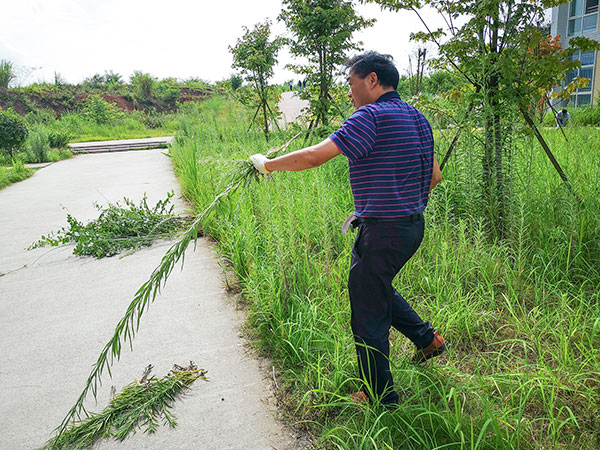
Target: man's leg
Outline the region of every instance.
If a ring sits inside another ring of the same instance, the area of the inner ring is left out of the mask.
[[[389,367],[389,331],[393,318],[394,303],[398,303],[393,294],[392,281],[398,272],[418,247],[422,237],[423,227],[411,222],[401,223],[387,223],[361,224],[353,249],[350,273],[348,286],[352,310],[352,328],[355,340],[361,378],[371,386],[375,395],[382,396],[382,403],[396,403],[398,397],[393,388],[393,381]],[[423,328],[429,329],[413,311]]]
[[[420,317],[402,296],[394,289],[392,296],[392,318],[391,325],[415,344],[417,348],[423,348],[427,346],[432,342],[434,330],[429,322],[423,321]]]
[[[391,324],[395,328],[415,344],[418,349],[424,348],[431,344],[434,338],[434,330],[429,322],[425,322],[421,318],[405,299],[393,288],[391,306],[392,304],[392,319]],[[399,273],[404,263],[410,259],[420,246],[424,233],[425,222],[422,216],[414,223],[414,231],[417,235],[413,241],[415,246],[411,248],[407,246],[406,260],[397,269]]]

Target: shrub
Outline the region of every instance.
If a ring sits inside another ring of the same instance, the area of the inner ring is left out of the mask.
[[[29,125],[40,124],[49,125],[53,124],[56,120],[56,114],[52,109],[38,109],[28,112],[25,116],[25,120]]]
[[[10,61],[4,60],[0,60],[0,91],[6,91],[8,88],[11,81],[15,78],[14,65]]]
[[[48,134],[45,129],[41,127],[33,129],[28,138],[26,144],[26,151],[27,161],[31,163],[39,163],[47,161],[47,153],[50,147],[49,144]]]
[[[0,150],[8,154],[11,159],[15,151],[21,148],[27,137],[29,132],[28,128],[23,118],[15,112],[7,110],[0,110]]]
[[[53,129],[48,132],[48,136],[49,146],[52,148],[65,148],[69,142],[72,137],[71,133],[65,130],[57,129]]]
[[[239,75],[232,75],[229,80],[232,90],[236,91],[238,89],[242,86],[243,80],[241,76]]]
[[[579,107],[572,113],[572,117],[575,123],[580,125],[595,126],[600,126],[600,106],[596,105],[596,106],[589,105],[587,106]]]
[[[87,119],[99,124],[109,124],[123,117],[124,113],[117,108],[115,104],[107,102],[101,95],[94,95],[86,98],[83,102],[82,112]]]
[[[134,88],[136,93],[139,98],[146,99],[151,98],[153,95],[155,82],[155,78],[149,74],[138,71],[134,71],[134,73],[131,77],[131,84]]]

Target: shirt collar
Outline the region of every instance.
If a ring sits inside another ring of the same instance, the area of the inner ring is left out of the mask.
[[[390,91],[383,94],[377,99],[375,103],[378,103],[391,100],[392,99],[400,99],[400,97],[397,91],[393,90],[394,91]]]

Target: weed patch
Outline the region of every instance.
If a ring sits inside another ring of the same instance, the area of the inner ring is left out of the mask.
[[[188,220],[172,214],[174,206],[169,203],[174,195],[171,191],[165,199],[160,201],[153,207],[149,206],[145,195],[138,205],[124,197],[124,207],[117,203],[105,206],[94,204],[100,213],[99,217],[85,225],[70,214],[66,215],[69,226],[43,237],[28,248],[32,249],[45,246],[57,246],[75,242],[73,253],[80,256],[92,256],[98,258],[112,256],[126,250],[134,251],[144,246],[150,246],[155,240],[173,236]]]
[[[26,168],[22,162],[14,160],[11,167],[0,167],[0,189],[1,189],[9,185],[23,180],[33,175],[35,171],[31,169]]]

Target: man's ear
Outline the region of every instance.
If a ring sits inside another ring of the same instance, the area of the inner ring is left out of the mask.
[[[367,75],[367,79],[370,87],[372,88],[376,86],[378,83],[379,82],[377,74],[374,72],[372,72]]]

